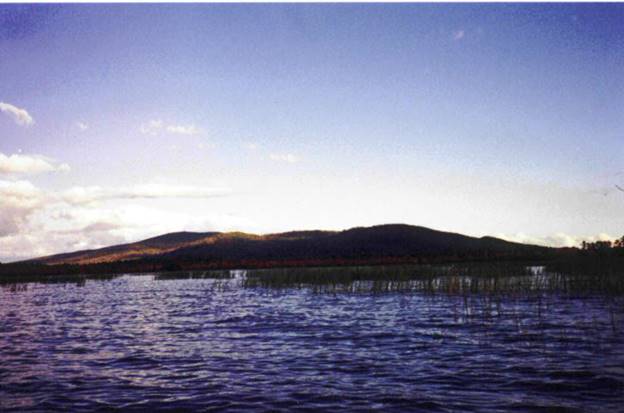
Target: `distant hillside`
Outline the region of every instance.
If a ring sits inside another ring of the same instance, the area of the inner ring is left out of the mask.
[[[51,265],[62,264],[85,264],[132,260],[163,254],[186,246],[189,246],[220,234],[216,232],[197,233],[189,232],[176,232],[155,237],[133,243],[123,244],[97,249],[66,253],[43,257],[28,261],[43,263]]]
[[[29,263],[86,265],[109,263],[148,262],[156,268],[160,268],[157,263],[203,263],[213,268],[221,263],[230,265],[269,262],[273,263],[320,262],[405,260],[426,260],[431,258],[456,260],[510,258],[543,256],[553,249],[544,247],[514,243],[491,237],[478,238],[421,227],[401,224],[391,224],[363,228],[355,228],[342,231],[300,231],[263,235],[248,234],[240,232],[224,233],[214,232],[200,233],[182,232],[167,234],[138,242],[97,249],[61,254],[30,260]]]

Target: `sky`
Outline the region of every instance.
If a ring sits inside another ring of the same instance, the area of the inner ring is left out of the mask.
[[[489,4],[146,4],[0,5],[0,261],[13,261],[43,255],[128,242],[175,231],[241,231],[264,233],[301,229],[339,229],[388,223],[405,223],[476,236],[491,235],[511,240],[557,246],[576,245],[582,240],[612,239],[624,235],[624,188],[624,4]]]

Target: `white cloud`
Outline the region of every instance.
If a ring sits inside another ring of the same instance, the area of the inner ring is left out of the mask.
[[[75,122],[75,126],[78,130],[82,131],[86,131],[89,127],[90,126],[86,123],[79,121],[77,122]]]
[[[0,111],[12,117],[15,122],[19,125],[24,126],[29,126],[33,124],[34,120],[30,114],[26,110],[5,102],[0,102]]]
[[[18,233],[32,213],[44,204],[45,196],[43,192],[27,181],[4,181],[0,180],[0,237],[13,234]]]
[[[4,236],[0,234],[0,262],[4,262],[30,258],[36,256],[45,255],[45,251],[38,247],[38,245],[43,245],[40,240],[28,234],[13,234]]]
[[[59,163],[46,157],[38,155],[31,155],[13,154],[8,156],[0,152],[0,175],[5,174],[34,174],[57,171],[58,172],[66,172],[70,170],[69,164]]]
[[[150,120],[150,121],[146,123],[141,125],[140,130],[142,134],[151,135],[153,135],[152,136],[157,134],[162,130],[163,126],[163,121],[161,120]]]
[[[69,252],[79,250],[97,248],[123,243],[127,241],[123,237],[107,231],[97,232],[86,232],[77,230],[73,231],[59,231],[45,230],[32,228],[21,233],[11,235],[4,237],[0,237],[0,260],[5,261],[11,261],[44,256],[62,252]]]
[[[192,125],[186,125],[188,126],[180,125],[168,125],[166,128],[167,132],[174,134],[191,135],[195,135],[199,134],[199,130],[196,126]]]
[[[294,163],[299,162],[300,158],[299,157],[295,155],[290,153],[286,153],[280,154],[273,153],[269,155],[270,160],[285,162],[290,163]]]
[[[142,134],[154,136],[159,134],[162,132],[166,132],[171,134],[192,135],[197,135],[201,132],[195,125],[185,125],[165,124],[160,118],[155,120],[151,120],[148,122],[141,125],[140,130]]]
[[[187,185],[142,184],[130,187],[112,188],[104,188],[99,186],[81,187],[74,187],[62,192],[59,199],[71,204],[86,204],[96,202],[119,199],[131,199],[180,198],[207,198],[226,195],[230,193],[230,190],[226,188],[210,187],[204,187]]]
[[[103,221],[97,221],[84,227],[79,229],[79,231],[89,233],[96,232],[109,231],[118,229],[121,227],[119,223]]]
[[[464,39],[465,34],[464,30],[458,30],[453,33],[453,39],[456,41],[461,40],[463,37]]]
[[[545,236],[535,236],[522,233],[512,234],[497,234],[496,237],[510,241],[515,242],[553,247],[577,247],[581,245],[582,241],[594,242],[599,241],[615,240],[615,237],[605,233],[601,233],[591,236],[576,236],[560,232]]]
[[[196,146],[200,149],[213,149],[217,146],[215,144],[211,143],[205,143],[201,142]]]
[[[243,147],[248,150],[252,151],[258,149],[259,145],[257,143],[251,142],[247,142],[243,144]]]
[[[136,205],[127,205],[111,211],[103,210],[98,210],[98,219],[117,226],[112,232],[130,240],[135,240],[170,232],[183,231],[208,231],[212,230],[227,231],[250,225],[248,220],[237,216],[207,211],[195,215]]]
[[[184,230],[193,231],[226,231],[254,228],[254,223],[240,216],[204,210],[195,214],[163,209],[153,206],[135,205],[131,201],[141,199],[201,197],[208,198],[228,193],[226,189],[185,185],[146,184],[119,188],[89,187],[77,187],[61,192],[43,191],[27,181],[0,180],[0,260],[19,259],[135,241],[164,233]],[[559,233],[547,235],[515,234],[496,234],[495,236],[512,241],[557,247],[566,246],[579,246],[582,241],[612,240],[617,237],[602,233],[591,236],[582,236]],[[99,203],[99,201],[118,200],[113,204]]]
[[[238,230],[251,225],[248,220],[233,215],[207,211],[191,214],[165,210],[154,207],[129,204],[118,204],[108,207],[89,201],[97,198],[118,197],[126,199],[178,196],[211,196],[215,193],[211,189],[186,186],[142,185],[115,191],[94,187],[81,193],[73,192],[73,196],[82,195],[80,199],[64,199],[67,193],[43,192],[27,181],[0,181],[0,260],[15,260],[63,252],[100,247],[139,240],[164,233],[178,231],[217,231]],[[82,201],[75,204],[67,201]]]

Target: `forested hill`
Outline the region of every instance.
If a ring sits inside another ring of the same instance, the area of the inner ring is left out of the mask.
[[[259,235],[237,232],[222,233],[216,232],[199,233],[183,232],[167,234],[137,242],[98,249],[74,252],[44,257],[21,263],[27,265],[40,264],[51,265],[108,266],[130,268],[145,266],[154,270],[171,267],[230,267],[239,265],[248,266],[296,265],[362,262],[391,262],[398,261],[421,262],[521,258],[533,258],[546,256],[554,250],[544,247],[514,243],[491,237],[476,238],[459,234],[439,231],[423,227],[400,224],[389,224],[370,227],[361,227],[340,231],[300,231],[263,235]]]

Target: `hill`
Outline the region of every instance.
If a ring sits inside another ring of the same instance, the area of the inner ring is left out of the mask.
[[[213,232],[200,233],[186,232],[171,233],[137,242],[96,249],[55,255],[29,260],[27,264],[64,265],[78,265],[83,266],[125,263],[152,265],[155,269],[174,266],[181,268],[286,265],[301,265],[330,263],[410,261],[417,262],[452,260],[531,258],[548,255],[553,249],[544,247],[514,243],[491,237],[478,238],[454,233],[439,231],[423,227],[400,224],[389,224],[370,227],[361,227],[340,231],[299,231],[262,235],[234,232],[227,233]]]

